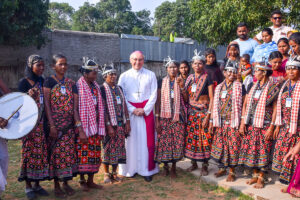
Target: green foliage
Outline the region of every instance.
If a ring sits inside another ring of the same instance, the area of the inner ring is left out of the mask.
[[[72,25],[72,16],[74,12],[74,8],[67,3],[63,3],[51,2],[49,6],[50,22],[50,26],[48,26],[52,29],[59,29],[70,30]]]
[[[0,44],[11,45],[21,45],[25,46],[32,45],[39,47],[44,44],[46,40],[42,33],[42,32],[48,23],[49,18],[48,11],[49,0],[29,0],[25,1],[21,0],[0,0]]]
[[[242,1],[238,0],[222,0],[224,1],[214,0],[207,1],[205,0],[192,0],[188,3],[191,14],[189,19],[191,31],[195,39],[202,42],[204,41],[214,46],[227,44],[231,41],[236,38],[236,26],[241,22],[246,22],[251,30],[251,36],[253,36],[263,28],[271,25],[270,18],[270,13],[276,9],[280,9],[285,12],[286,21],[288,25],[294,25],[299,28],[299,23],[300,4],[298,1],[288,0],[267,0],[263,1],[255,0],[246,0]]]
[[[155,13],[155,19],[153,27],[154,35],[161,37],[163,40],[167,41],[171,32],[173,31],[178,34],[176,35],[179,37],[189,37],[191,36],[190,32],[189,23],[188,18],[189,20],[190,10],[186,0],[178,0],[175,2],[171,2],[167,1],[162,3],[159,7],[156,8]]]
[[[79,8],[79,10],[74,13],[72,18],[73,20],[73,24],[72,29],[74,30],[87,31],[100,32],[115,33],[119,34],[124,33],[131,34],[135,34],[152,35],[150,13],[151,12],[147,10],[143,10],[136,12],[131,12],[131,5],[129,0],[102,0],[95,5],[85,2],[83,6]]]

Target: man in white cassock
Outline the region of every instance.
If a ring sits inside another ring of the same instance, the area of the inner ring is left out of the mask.
[[[157,164],[154,163],[155,139],[155,130],[153,109],[157,98],[157,80],[155,74],[151,71],[143,68],[144,62],[144,57],[141,51],[135,51],[130,56],[130,61],[132,68],[121,74],[118,84],[122,87],[125,96],[128,109],[130,115],[131,129],[130,135],[126,140],[126,164],[119,164],[119,174],[128,177],[133,177],[136,173],[144,177],[145,181],[150,182],[152,179],[152,175],[158,173],[159,169]]]

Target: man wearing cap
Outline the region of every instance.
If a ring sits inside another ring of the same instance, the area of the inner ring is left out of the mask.
[[[122,87],[125,97],[130,117],[131,127],[130,137],[126,138],[126,164],[120,164],[119,174],[124,176],[131,177],[137,174],[144,176],[144,180],[148,182],[152,180],[152,175],[158,173],[158,167],[154,162],[155,140],[155,130],[153,109],[157,98],[157,82],[155,74],[149,70],[148,70],[143,67],[144,63],[144,55],[139,51],[135,51],[130,56],[130,61],[132,68],[121,74],[118,84]]]

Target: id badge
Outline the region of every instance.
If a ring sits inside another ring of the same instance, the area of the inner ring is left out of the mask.
[[[255,94],[254,98],[257,99],[259,99],[261,92],[261,90],[257,90],[255,93]]]
[[[61,86],[61,92],[64,96],[66,93],[66,88],[63,84],[63,86]]]
[[[120,105],[121,104],[121,100],[120,96],[116,96],[117,104]]]
[[[221,97],[222,99],[226,98],[227,92],[228,91],[222,91]]]
[[[286,98],[286,108],[291,108],[292,104],[292,98]]]
[[[174,98],[174,90],[171,90],[171,98]]]
[[[97,105],[97,98],[94,94],[93,97],[94,105]]]
[[[43,104],[43,95],[40,95],[40,104]]]
[[[192,84],[191,92],[194,92],[192,93],[196,92],[196,89],[197,85],[195,84],[196,83]]]

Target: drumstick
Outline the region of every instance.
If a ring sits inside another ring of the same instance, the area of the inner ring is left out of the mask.
[[[8,122],[14,115],[14,114],[18,112],[23,105],[19,106],[17,110],[12,113],[7,120]]]

